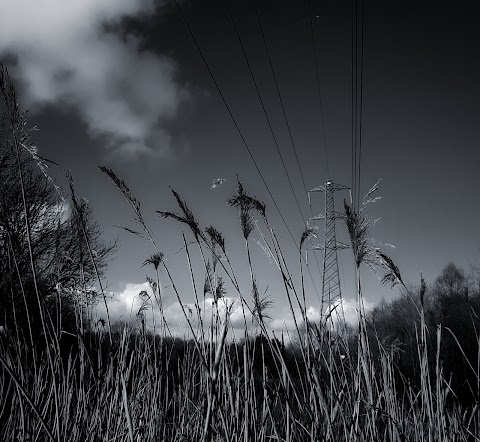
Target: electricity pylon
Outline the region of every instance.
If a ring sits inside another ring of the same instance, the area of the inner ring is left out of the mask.
[[[337,241],[336,236],[336,220],[344,217],[343,214],[335,211],[334,196],[334,192],[342,190],[350,190],[350,188],[327,180],[324,186],[320,186],[313,189],[308,192],[309,201],[310,203],[310,193],[315,192],[325,192],[325,215],[320,214],[309,219],[314,221],[321,220],[325,220],[324,242],[310,248],[313,250],[323,250],[322,302],[322,313],[324,306],[328,306],[328,310],[331,316],[334,308],[342,328],[345,322],[340,281],[337,251],[341,249],[350,248],[347,244]]]

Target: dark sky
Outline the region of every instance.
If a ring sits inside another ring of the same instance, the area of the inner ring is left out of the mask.
[[[215,87],[174,4],[167,2],[154,8],[147,2],[135,1],[103,6],[103,2],[89,2],[75,8],[51,1],[52,8],[22,5],[26,0],[0,6],[6,25],[0,31],[0,55],[8,60],[25,106],[31,109],[30,123],[40,126],[36,140],[41,153],[62,165],[50,172],[62,184],[64,167],[72,170],[80,193],[90,200],[106,238],[119,237],[121,247],[107,274],[111,289],[127,299],[126,284],[143,284],[147,270],[140,265],[153,252],[147,244],[117,229],[113,225],[130,225],[132,216],[126,203],[98,170],[97,164],[109,165],[125,179],[142,204],[146,218],[190,302],[192,297],[184,252],[176,253],[182,246],[180,225],[158,218],[154,210],[177,210],[169,184],[187,200],[203,225],[213,224],[226,235],[228,248],[249,293],[247,268],[236,212],[225,203],[235,193],[236,173],[250,192],[266,202],[269,216],[298,283],[298,258],[296,249]],[[478,140],[480,57],[479,7],[472,2],[459,1],[444,9],[439,2],[415,1],[389,2],[365,1],[361,181],[362,195],[380,178],[382,199],[374,204],[372,216],[381,218],[372,232],[373,238],[396,246],[384,249],[395,259],[407,283],[418,283],[421,271],[430,283],[450,260],[467,270],[480,253],[479,216],[479,144]],[[323,128],[307,2],[256,0],[258,10],[307,189],[322,185],[327,178],[351,186],[352,4],[345,1],[311,1],[323,114]],[[181,6],[234,117],[297,243],[310,210],[251,1],[232,1],[230,5],[302,212],[298,209],[239,44],[224,0],[205,2],[182,1]],[[275,267],[258,244],[252,242],[254,263],[262,292],[267,288],[276,305],[272,315],[281,323],[287,307]],[[397,296],[399,291],[387,289],[365,271],[365,297],[370,304]],[[339,253],[344,298],[352,300],[353,269],[350,250]],[[308,259],[315,284],[322,287],[312,253]],[[317,194],[312,197],[313,212],[323,212],[323,199]],[[319,307],[309,281],[309,305]],[[21,19],[32,24],[19,30],[12,24]],[[227,179],[220,187],[210,189],[214,178]],[[339,226],[338,239],[346,241],[344,226]],[[326,147],[330,176],[326,176]],[[339,210],[345,194],[338,194]],[[132,293],[141,286],[129,286]],[[261,242],[259,232],[252,235]]]

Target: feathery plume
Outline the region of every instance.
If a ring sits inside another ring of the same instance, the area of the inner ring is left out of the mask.
[[[198,223],[195,218],[192,211],[186,203],[174,189],[170,187],[170,189],[174,196],[183,214],[183,216],[175,212],[165,211],[155,211],[164,218],[172,218],[180,222],[188,225],[192,231],[197,242],[201,238],[206,242],[205,236],[201,230]]]

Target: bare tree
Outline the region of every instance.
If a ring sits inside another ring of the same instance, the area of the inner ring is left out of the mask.
[[[98,224],[92,220],[92,212],[86,200],[81,201],[87,228],[87,237],[79,232],[76,218],[72,216],[69,205],[63,198],[60,191],[48,174],[48,160],[41,157],[32,141],[33,129],[28,129],[25,117],[19,110],[15,90],[8,76],[7,70],[0,62],[0,92],[2,96],[0,138],[0,323],[9,326],[16,325],[23,329],[29,319],[34,324],[39,312],[38,302],[34,302],[37,289],[46,308],[58,311],[58,303],[62,304],[64,319],[73,314],[73,304],[79,296],[82,300],[95,293],[91,290],[96,276],[91,258],[85,251],[85,242],[87,238],[95,252],[96,264],[101,273],[105,272],[108,257],[115,251],[115,245],[103,242]],[[50,314],[54,318],[59,315]]]

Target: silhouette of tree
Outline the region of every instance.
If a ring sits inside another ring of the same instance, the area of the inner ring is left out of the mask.
[[[95,301],[93,286],[96,276],[91,260],[86,252],[85,236],[80,234],[75,217],[71,216],[69,205],[62,197],[59,189],[47,173],[49,161],[40,156],[32,140],[33,129],[28,129],[24,114],[20,113],[15,91],[5,67],[0,62],[0,92],[3,99],[0,134],[0,323],[12,331],[16,326],[25,333],[29,327],[34,337],[38,326],[39,305],[35,294],[38,289],[42,304],[56,329],[72,328],[75,324],[74,301]],[[83,199],[82,203],[87,224],[87,237],[96,255],[98,269],[103,273],[108,259],[115,249],[115,244],[108,244],[101,239],[101,232],[97,223],[93,221],[87,201]]]

